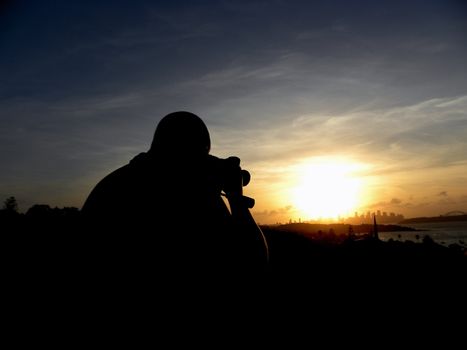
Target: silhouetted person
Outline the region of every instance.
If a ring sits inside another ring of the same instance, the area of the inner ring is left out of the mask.
[[[248,204],[242,193],[243,181],[249,182],[248,173],[240,168],[240,160],[235,157],[221,159],[210,155],[210,135],[204,122],[192,113],[182,111],[168,114],[158,124],[149,151],[138,154],[126,165],[110,173],[95,186],[82,207],[82,213],[95,237],[96,255],[102,256],[102,264],[112,270],[117,264],[120,271],[133,270],[127,274],[135,278],[145,278],[155,281],[162,278],[207,278],[211,280],[257,277],[265,272],[268,257],[267,246],[264,236],[249,212]],[[223,190],[230,204],[230,211],[221,196]]]

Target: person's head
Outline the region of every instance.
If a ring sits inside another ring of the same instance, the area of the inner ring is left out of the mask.
[[[207,127],[200,117],[192,113],[184,111],[179,111],[168,114],[160,120],[155,131],[153,140],[149,151],[154,154],[158,154],[170,156],[201,156],[208,155],[210,150],[210,136]]]

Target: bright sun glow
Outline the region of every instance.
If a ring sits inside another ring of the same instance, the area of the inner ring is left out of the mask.
[[[361,169],[361,165],[357,163],[352,163],[339,160],[320,160],[306,163],[300,166],[297,170],[299,176],[297,186],[293,189],[292,198],[294,204],[299,211],[303,219],[337,218],[339,216],[348,216],[356,209],[360,201],[360,192],[362,185],[362,179],[355,176],[355,172]]]

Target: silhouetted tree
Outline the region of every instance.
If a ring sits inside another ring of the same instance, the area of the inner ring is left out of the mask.
[[[12,234],[18,231],[22,215],[18,211],[18,205],[15,197],[11,196],[4,201],[4,205],[0,211],[0,232],[4,232],[7,233]]]
[[[36,204],[31,207],[30,207],[26,213],[26,216],[29,217],[39,218],[42,217],[42,218],[50,216],[52,212],[52,208],[48,205],[44,204]]]
[[[429,245],[433,245],[435,244],[433,239],[428,235],[424,235],[423,240],[422,240],[424,244]]]
[[[14,212],[17,213],[18,211],[18,206],[16,198],[13,196],[11,196],[4,201],[4,204],[3,209],[10,212]]]

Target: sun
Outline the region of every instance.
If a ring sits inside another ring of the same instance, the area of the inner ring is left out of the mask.
[[[327,160],[321,159],[308,162],[299,166],[297,170],[298,178],[297,184],[292,191],[292,201],[302,218],[306,220],[313,219],[335,219],[341,216],[349,216],[358,206],[361,198],[359,198],[362,185],[362,179],[357,176],[356,172],[361,168],[361,164],[340,160]]]

